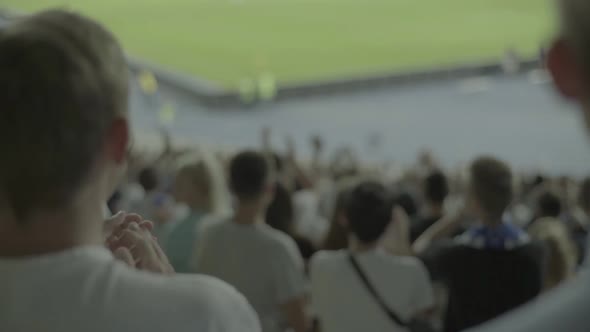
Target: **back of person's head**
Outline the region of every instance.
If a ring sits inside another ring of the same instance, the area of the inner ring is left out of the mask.
[[[424,182],[424,196],[427,201],[431,203],[438,204],[443,204],[449,193],[449,186],[447,178],[443,172],[439,171],[434,171],[427,176]]]
[[[562,204],[559,195],[554,192],[550,190],[545,190],[538,196],[537,201],[537,217],[551,217],[556,218],[560,216],[562,212]]]
[[[158,175],[155,169],[151,167],[146,167],[140,171],[138,177],[138,181],[146,193],[157,189],[159,185]]]
[[[475,160],[472,164],[470,170],[470,188],[471,198],[474,199],[481,213],[485,214],[485,217],[493,219],[499,219],[512,201],[513,197],[513,182],[512,173],[508,165],[497,159],[490,157],[483,157]]]
[[[174,188],[174,196],[177,201],[191,205],[192,204],[199,204],[204,211],[200,212],[210,212],[213,210],[211,196],[212,185],[211,183],[212,177],[209,170],[203,161],[199,161],[182,166],[177,173],[176,176]]]
[[[230,209],[230,205],[228,197],[227,186],[222,163],[213,155],[207,150],[199,151],[199,155],[186,156],[183,160],[179,161],[179,169],[176,175],[174,190],[175,197],[177,201],[202,209],[200,212],[221,215],[227,213]]]
[[[239,200],[244,201],[255,200],[261,198],[268,188],[270,179],[270,167],[267,158],[260,153],[252,151],[246,151],[240,153],[233,158],[230,164],[229,176],[230,182],[230,187],[232,192]]]
[[[399,194],[395,200],[395,203],[399,205],[409,217],[415,217],[418,213],[419,211],[418,204],[415,197],[408,191],[404,191]]]
[[[105,201],[112,193],[116,184],[114,177],[120,174],[125,158],[129,133],[126,120],[128,92],[128,70],[123,52],[113,35],[95,21],[63,10],[51,10],[16,20],[0,31],[0,136],[0,150],[3,156],[0,166],[0,205],[10,210],[16,220],[24,221],[37,211],[62,208],[69,204],[77,193],[93,179],[93,185],[105,181],[101,194]],[[94,174],[99,169],[105,172]]]
[[[274,228],[289,234],[293,234],[294,210],[292,198],[290,193],[284,185],[279,182],[277,182],[274,188],[274,196],[272,201],[268,207],[266,213],[266,223]]]
[[[356,237],[359,242],[366,244],[372,243],[378,240],[384,233],[391,220],[393,201],[390,193],[385,186],[377,182],[367,181],[358,185],[351,191],[346,208],[346,216],[350,232]]]
[[[548,256],[545,274],[545,289],[550,289],[558,285],[573,275],[575,271],[577,259],[577,250],[571,238],[565,225],[560,221],[554,218],[541,218],[530,226],[529,233],[533,239],[540,241],[546,245],[548,252]]]

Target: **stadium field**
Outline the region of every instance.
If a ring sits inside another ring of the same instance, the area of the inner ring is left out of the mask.
[[[2,6],[12,9],[29,11],[58,6],[74,9],[99,19],[105,23],[120,37],[129,53],[135,56],[173,69],[217,82],[227,87],[235,87],[241,78],[257,76],[264,72],[271,72],[280,83],[285,83],[352,76],[387,71],[403,70],[495,58],[499,56],[509,47],[513,47],[523,54],[534,54],[540,44],[546,40],[552,24],[549,1],[531,0],[2,0]]]

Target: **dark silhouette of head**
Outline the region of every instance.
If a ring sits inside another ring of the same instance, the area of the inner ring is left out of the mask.
[[[550,190],[545,190],[547,191],[542,192],[537,199],[537,218],[549,217],[556,218],[560,216],[562,212],[562,203],[559,195],[554,192]]]
[[[360,243],[367,244],[374,243],[382,236],[390,222],[393,204],[392,196],[385,186],[376,182],[363,182],[355,187],[351,192],[346,209],[346,216],[350,232],[357,238]]]
[[[424,196],[426,201],[431,204],[442,205],[447,197],[449,193],[449,187],[447,179],[444,173],[440,171],[434,171],[428,175],[424,181]]]
[[[150,167],[148,167],[141,170],[138,176],[138,181],[146,193],[157,189],[159,185],[158,175],[155,169]]]
[[[475,203],[481,218],[485,220],[500,220],[504,212],[513,200],[513,179],[511,170],[505,163],[497,159],[490,157],[482,157],[474,161],[471,166],[470,173],[471,177],[470,188],[471,198]]]
[[[269,192],[271,187],[270,182],[270,168],[268,160],[260,153],[252,151],[246,151],[240,153],[233,158],[230,164],[230,187],[232,192],[238,200],[242,202],[253,201],[263,198],[264,194]]]

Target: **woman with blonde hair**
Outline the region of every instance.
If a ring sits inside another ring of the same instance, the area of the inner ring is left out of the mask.
[[[198,238],[198,233],[203,224],[220,216],[229,211],[229,205],[226,194],[222,167],[217,164],[215,159],[203,157],[196,161],[186,162],[179,170],[175,178],[174,195],[177,202],[184,205],[189,209],[185,217],[178,221],[171,232],[165,245],[165,251],[171,263],[177,272],[194,272],[194,260]]]
[[[546,291],[554,288],[574,275],[576,267],[578,253],[565,225],[560,220],[553,218],[542,218],[533,223],[529,229],[529,233],[533,239],[543,242],[547,248],[547,261],[544,282],[544,290]]]

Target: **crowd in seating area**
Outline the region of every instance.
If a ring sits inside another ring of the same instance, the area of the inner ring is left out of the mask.
[[[464,169],[446,169],[438,164],[432,152],[423,152],[412,167],[396,170],[390,165],[372,165],[357,159],[352,151],[343,148],[330,158],[320,137],[310,139],[312,160],[300,160],[290,139],[284,148],[272,145],[271,129],[261,130],[260,148],[236,153],[228,153],[199,149],[175,149],[165,134],[164,152],[155,156],[134,152],[127,179],[109,200],[110,211],[135,211],[154,223],[154,233],[176,272],[207,274],[224,280],[246,296],[258,314],[264,331],[309,331],[314,326],[322,331],[388,331],[396,328],[355,272],[349,258],[355,257],[388,309],[398,314],[403,323],[419,320],[434,330],[460,331],[492,319],[573,278],[583,262],[590,213],[590,180],[550,176],[536,173],[514,174],[507,164],[495,158],[483,156]]]
[[[97,332],[101,331],[303,332],[412,331],[476,332],[589,331],[590,319],[586,313],[590,295],[585,257],[590,217],[590,179],[517,172],[497,157],[481,155],[461,169],[446,169],[431,151],[422,153],[414,165],[403,168],[360,161],[352,149],[341,149],[330,159],[322,136],[311,138],[312,157],[302,159],[290,138],[284,148],[275,146],[272,128],[261,128],[261,146],[231,153],[199,149],[178,149],[166,135],[163,153],[153,156],[132,146],[128,111],[129,75],[125,56],[114,36],[96,21],[65,10],[50,10],[16,20],[0,31],[0,247],[0,331]],[[560,93],[578,103],[590,120],[590,60],[589,2],[578,0],[562,0],[560,8],[563,18],[560,33],[547,55],[548,68]]]

